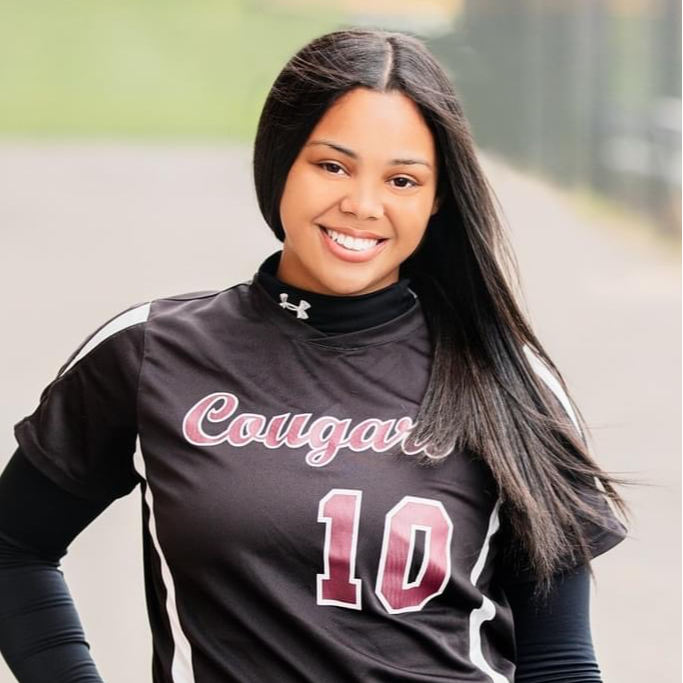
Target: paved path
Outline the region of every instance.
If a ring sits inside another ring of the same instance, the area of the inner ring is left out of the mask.
[[[649,480],[653,485],[624,491],[636,515],[631,538],[594,562],[598,581],[592,604],[594,640],[606,683],[680,682],[680,383],[680,268],[677,257],[644,236],[573,211],[559,193],[487,159],[486,169],[505,210],[521,268],[528,310],[539,335],[563,373],[593,431],[594,450],[603,466]],[[264,256],[279,247],[258,213],[252,188],[249,149],[215,145],[202,147],[81,145],[1,145],[0,150],[0,267],[4,297],[0,411],[4,425],[0,466],[15,448],[11,425],[32,411],[42,389],[77,344],[107,317],[134,303],[179,292],[223,287],[250,277]],[[148,683],[151,647],[143,595],[139,498],[135,493],[115,504],[74,541],[62,565],[82,617],[98,666],[108,683]],[[0,682],[14,680],[0,662]]]

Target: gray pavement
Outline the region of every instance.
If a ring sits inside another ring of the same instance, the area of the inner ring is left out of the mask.
[[[622,491],[635,512],[629,540],[594,561],[597,579],[592,606],[593,636],[605,683],[680,682],[680,646],[681,320],[680,265],[678,254],[620,222],[576,210],[561,193],[532,178],[524,177],[489,158],[484,167],[504,208],[521,269],[523,290],[532,324],[562,372],[590,426],[595,455],[604,468],[646,480],[651,484]],[[40,392],[75,347],[104,320],[132,304],[175,293],[224,287],[251,277],[263,257],[280,247],[258,213],[252,187],[249,148],[218,145],[192,146],[63,143],[49,145],[0,143],[0,270],[4,294],[0,411],[5,426],[0,443],[0,467],[16,447],[11,426],[34,409]],[[137,492],[115,503],[75,540],[62,564],[100,671],[109,683],[150,682],[151,642],[145,609],[142,576],[140,501]],[[0,682],[15,680],[0,661]]]

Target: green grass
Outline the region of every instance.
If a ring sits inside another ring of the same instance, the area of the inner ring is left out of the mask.
[[[77,136],[163,138],[214,138],[244,140],[252,138],[261,108],[273,80],[288,58],[310,39],[337,27],[343,18],[332,10],[309,10],[306,15],[269,6],[267,2],[251,0],[0,0],[0,134],[4,137],[48,137]]]

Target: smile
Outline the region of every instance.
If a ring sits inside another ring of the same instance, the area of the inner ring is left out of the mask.
[[[327,228],[319,225],[320,233],[325,243],[333,255],[343,260],[356,263],[368,261],[381,252],[389,239],[373,239],[355,238]]]

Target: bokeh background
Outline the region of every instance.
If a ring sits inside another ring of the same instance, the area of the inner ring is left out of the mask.
[[[286,60],[312,37],[343,26],[366,25],[408,31],[423,39],[448,69],[472,126],[484,168],[496,192],[519,261],[525,306],[534,327],[564,375],[591,428],[594,454],[604,468],[648,483],[621,491],[634,511],[630,538],[593,562],[598,580],[593,588],[592,619],[595,646],[605,683],[680,682],[681,526],[681,324],[680,257],[681,199],[681,4],[673,0],[335,0],[322,3],[305,0],[0,0],[0,276],[4,293],[0,409],[0,467],[16,448],[11,426],[34,409],[41,391],[77,345],[105,320],[132,304],[176,293],[226,287],[251,277],[263,258],[280,247],[258,213],[251,175],[251,145],[266,92]],[[137,490],[108,509],[74,541],[62,565],[100,670],[106,681],[150,682],[151,644],[142,583],[140,498]],[[0,682],[15,680],[0,661]]]

